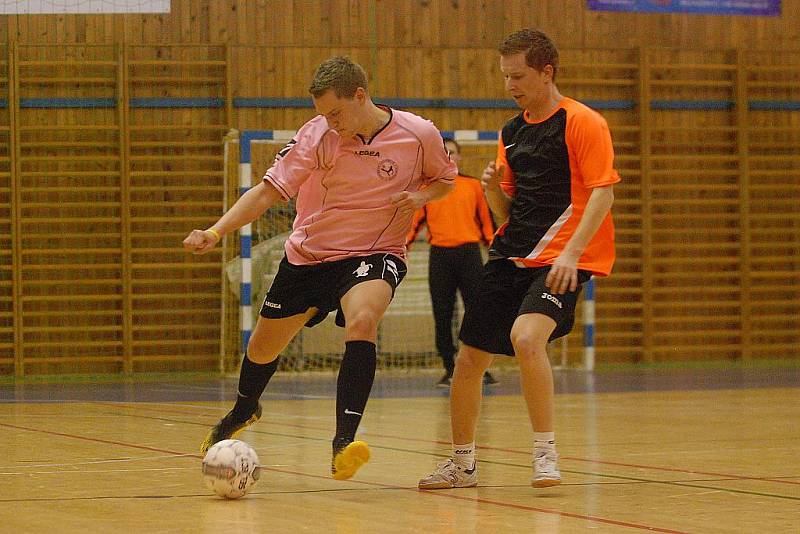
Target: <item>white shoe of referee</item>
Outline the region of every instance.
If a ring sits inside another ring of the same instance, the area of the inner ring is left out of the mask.
[[[474,463],[470,469],[458,463],[452,458],[438,464],[434,472],[419,481],[418,486],[419,489],[448,489],[466,487],[473,487],[477,485],[477,467]]]

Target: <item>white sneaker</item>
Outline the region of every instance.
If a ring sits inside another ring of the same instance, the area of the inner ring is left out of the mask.
[[[549,487],[561,484],[561,476],[557,466],[558,454],[553,450],[536,450],[534,454],[533,467],[533,475],[531,481],[531,485],[538,488]]]
[[[466,487],[473,487],[477,485],[477,467],[475,463],[471,469],[467,469],[463,466],[457,463],[452,458],[438,464],[436,470],[432,473],[418,482],[418,489],[446,489]]]

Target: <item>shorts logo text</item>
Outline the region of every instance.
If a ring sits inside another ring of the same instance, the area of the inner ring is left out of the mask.
[[[264,304],[264,306],[276,309],[281,309],[281,304],[279,303],[275,303],[267,301],[265,301]]]
[[[541,298],[544,299],[548,300],[552,302],[561,309],[563,308],[562,302],[552,295],[548,293],[544,292],[543,294],[542,292]]]

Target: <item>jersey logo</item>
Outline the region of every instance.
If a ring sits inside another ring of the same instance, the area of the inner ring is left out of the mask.
[[[516,143],[512,143],[508,145],[506,145],[505,144],[504,149],[507,150],[512,147],[516,145]]]
[[[359,267],[352,273],[356,275],[356,277],[363,277],[367,276],[370,269],[373,265],[371,264],[367,264],[366,265],[364,261],[361,261],[361,263]]]
[[[379,164],[377,170],[377,174],[379,178],[384,179],[390,179],[396,176],[398,169],[398,164],[394,160],[388,159],[383,159]]]

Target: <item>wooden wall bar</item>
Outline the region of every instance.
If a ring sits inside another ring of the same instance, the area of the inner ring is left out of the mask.
[[[7,120],[0,130],[3,153],[0,160],[0,237],[3,241],[0,287],[0,363],[18,374],[60,372],[129,372],[155,370],[192,370],[214,368],[219,358],[220,253],[197,257],[184,254],[179,243],[189,228],[209,226],[222,211],[222,138],[228,126],[226,50],[222,47],[188,46],[177,47],[102,45],[45,46],[13,44],[5,62],[12,70],[3,113]]]
[[[173,47],[137,45],[126,48],[125,71],[129,101],[125,115],[128,126],[128,175],[130,195],[129,221],[131,294],[131,357],[135,370],[184,370],[215,368],[219,355],[220,263],[220,249],[203,256],[188,256],[179,244],[191,228],[209,227],[222,212],[223,137],[228,127],[226,48],[206,45]]]
[[[367,67],[375,100],[403,99],[403,107],[432,119],[442,130],[495,130],[515,112],[503,91],[495,46],[505,34],[522,26],[544,27],[562,49],[559,89],[598,108],[610,123],[623,182],[617,188],[618,261],[613,278],[597,283],[598,362],[793,357],[800,353],[800,72],[800,0],[784,0],[782,17],[630,14],[586,11],[584,0],[504,1],[247,1],[175,0],[168,15],[25,15],[0,17],[0,374],[215,369],[220,355],[221,251],[200,258],[182,253],[180,241],[189,228],[209,225],[223,211],[225,170],[222,138],[229,129],[294,129],[313,115],[306,89],[316,63],[334,54],[348,54]],[[494,150],[490,145],[465,146],[465,171],[477,175]],[[569,340],[571,359],[580,360],[581,335],[578,327]]]
[[[90,44],[164,44],[201,43],[241,45],[300,46],[392,46],[459,49],[468,48],[495,48],[504,35],[522,26],[541,27],[553,36],[562,48],[633,48],[641,46],[703,49],[712,48],[735,48],[784,50],[800,48],[800,0],[782,0],[782,16],[765,17],[607,12],[586,10],[586,0],[366,0],[172,0],[170,14],[112,15],[21,15],[0,17],[0,36],[29,44],[79,43]]]
[[[114,46],[47,47],[17,44],[11,61],[15,66],[18,100],[10,105],[16,123],[17,217],[16,226],[20,251],[17,264],[20,296],[16,318],[17,329],[21,331],[23,365],[33,372],[57,370],[59,364],[70,362],[77,369],[111,370],[121,362],[122,284],[121,268],[123,261],[120,233],[122,206],[120,200],[120,161],[118,139],[120,128],[115,110],[116,62]]]
[[[661,49],[595,51],[567,50],[559,84],[563,92],[611,109],[601,109],[611,127],[622,182],[617,186],[614,213],[617,229],[617,262],[612,278],[597,280],[597,341],[599,362],[611,362],[796,357],[800,341],[800,282],[796,281],[800,263],[798,158],[800,154],[800,91],[796,90],[799,54],[784,52],[774,58],[768,53],[730,50],[698,52]],[[493,145],[464,145],[463,171],[477,176],[494,153]],[[447,129],[470,127],[448,109],[416,109],[427,116],[440,115],[440,125]],[[581,361],[582,339],[580,309],[578,323],[569,340],[571,362]],[[259,161],[254,149],[253,169],[265,169],[274,151],[266,150]],[[510,116],[511,110],[480,110],[487,115]]]
[[[302,58],[292,49],[190,45],[78,45],[63,47],[13,44],[7,51],[6,104],[2,109],[0,188],[2,255],[0,289],[0,367],[21,374],[59,371],[133,371],[215,368],[220,349],[220,251],[204,257],[185,256],[178,244],[187,229],[211,224],[223,209],[223,135],[231,125],[244,129],[294,129],[314,112],[308,107],[275,108],[236,102],[240,98],[270,98],[276,93],[306,99],[289,84],[265,92],[264,87],[291,78],[288,72]],[[622,182],[617,189],[618,260],[613,278],[598,281],[598,357],[600,361],[660,361],[680,359],[794,357],[800,342],[799,325],[797,172],[800,147],[797,78],[800,54],[728,50],[697,52],[666,49],[566,50],[558,81],[563,92],[598,106],[611,125]],[[409,108],[434,119],[442,129],[490,129],[515,112],[503,106],[501,94],[487,82],[482,90],[457,95],[467,107],[470,101],[497,99],[496,109],[432,107]],[[400,77],[388,92],[400,98],[453,102],[431,86],[414,95],[413,80],[424,71],[446,79],[447,63],[428,61],[423,53],[414,58],[427,66]],[[491,145],[465,146],[465,171],[478,175],[494,151]],[[365,49],[319,48],[313,61],[341,51],[360,58]],[[574,359],[580,359],[580,328],[569,341]],[[399,57],[402,49],[386,49],[380,54]],[[466,83],[458,68],[454,85]],[[485,49],[476,56],[490,58],[495,52]],[[445,57],[458,57],[462,51],[444,51]]]
[[[800,334],[800,201],[800,90],[800,52],[779,52],[771,55],[749,51],[741,53],[747,70],[742,76],[743,90],[750,102],[750,108],[740,131],[746,132],[747,150],[742,162],[748,186],[740,191],[742,203],[748,210],[746,221],[748,267],[749,319],[750,355],[755,358],[777,353],[789,356],[798,354],[798,338]],[[778,100],[785,102],[785,111],[766,111],[765,101]]]
[[[18,285],[16,264],[18,260],[17,233],[13,226],[17,218],[13,212],[18,204],[14,197],[18,190],[15,184],[16,173],[12,172],[15,159],[12,155],[14,148],[11,120],[8,103],[11,86],[9,70],[13,67],[9,64],[7,47],[1,46],[0,52],[0,96],[5,101],[0,110],[0,365],[5,370],[14,369],[18,333],[14,327],[17,300],[16,296]]]

